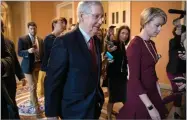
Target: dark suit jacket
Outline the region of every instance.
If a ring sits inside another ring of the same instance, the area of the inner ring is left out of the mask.
[[[5,43],[7,47],[10,52],[13,59],[13,66],[11,66],[10,73],[8,74],[12,75],[12,74],[17,76],[20,81],[22,79],[25,78],[24,74],[22,70],[19,62],[17,57],[15,49],[15,45],[14,45],[13,41],[10,40],[6,38],[5,41]],[[15,79],[15,76],[14,77]]]
[[[7,74],[6,74],[8,70],[9,70],[12,65],[12,58],[11,54],[8,49],[5,43],[4,35],[1,33],[1,78],[3,76],[7,76]]]
[[[47,66],[50,54],[52,46],[53,46],[53,43],[56,37],[55,35],[51,34],[50,34],[46,36],[44,40],[44,52],[42,60],[42,63],[41,70],[46,72],[47,70]]]
[[[168,72],[174,74],[178,74],[187,72],[186,71],[186,60],[181,60],[178,56],[178,51],[182,51],[185,52],[185,49],[182,45],[181,47],[180,40],[181,39],[180,36],[178,36],[174,37],[174,38],[170,40],[169,45],[169,61],[166,69],[167,71]]]
[[[15,75],[17,76],[20,81],[21,79],[25,78],[24,74],[22,70],[19,62],[15,51],[15,47],[13,41],[10,40],[6,38],[5,40],[5,44],[9,51],[11,55],[12,60],[12,64],[10,68],[7,72],[7,76],[3,78],[5,79],[5,84],[8,91],[10,95],[10,96],[15,103],[16,89],[16,80]]]
[[[5,38],[5,45],[9,51],[12,59],[12,64],[6,74],[8,75],[4,77],[3,76],[4,84],[5,86],[9,95],[9,96],[11,99],[14,105],[16,106],[16,89],[17,87],[15,75],[17,76],[20,81],[21,79],[25,78],[24,73],[23,73],[17,57],[14,44],[13,41],[9,40],[10,39]],[[20,118],[19,117],[18,109],[16,107],[15,109],[16,119]]]
[[[1,100],[1,108],[3,108],[3,111],[1,113],[1,118],[4,119],[10,119],[9,115],[10,115],[7,107],[8,103],[8,101],[6,101],[11,99],[7,99],[5,98],[6,94],[8,97],[8,95],[9,94],[5,93],[4,88],[5,88],[7,87],[3,84],[8,81],[3,78],[8,77],[8,74],[7,74],[9,70],[10,69],[11,69],[12,64],[13,60],[12,62],[12,57],[10,52],[7,47],[5,43],[4,35],[1,32],[1,91],[2,95]]]
[[[94,38],[97,52],[98,73],[95,73],[92,67],[91,53],[88,49],[87,45],[82,34],[78,28],[77,28],[63,36],[56,38],[54,42],[53,47],[51,51],[50,58],[48,65],[46,80],[44,81],[45,99],[45,115],[51,117],[56,116],[60,116],[66,119],[83,119],[81,118],[87,119],[91,119],[99,117],[104,100],[104,96],[100,86],[101,59],[100,52],[100,47],[99,49],[100,42],[95,36]]]
[[[18,41],[18,55],[21,57],[23,57],[23,61],[22,59],[21,65],[23,72],[28,74],[32,72],[33,70],[34,63],[35,59],[34,53],[29,54],[31,53],[28,52],[28,49],[32,47],[32,43],[30,38],[29,35],[25,35],[27,36],[20,37]],[[42,60],[43,54],[43,41],[42,39],[38,37],[39,49],[40,56],[40,60]]]

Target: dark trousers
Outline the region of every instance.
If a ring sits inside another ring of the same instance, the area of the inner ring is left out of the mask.
[[[16,93],[16,85],[13,83],[5,83],[7,91],[9,95],[9,96],[11,99],[14,105],[15,106],[11,106],[11,107],[12,108],[8,108],[8,106],[10,107],[10,106],[4,97],[4,95],[2,95],[6,93],[3,93],[2,94],[1,109],[2,110],[1,113],[1,118],[4,119],[20,119],[17,105],[16,104],[16,99],[15,101]],[[4,78],[4,80],[10,80],[10,78]],[[13,111],[13,112],[10,111],[14,110]]]
[[[99,119],[99,118],[101,114],[101,110],[98,104],[96,104],[95,109],[94,119]]]

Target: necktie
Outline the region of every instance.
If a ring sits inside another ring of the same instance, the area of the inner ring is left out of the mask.
[[[89,49],[91,53],[92,58],[93,66],[94,71],[97,71],[97,58],[95,46],[93,37],[92,39],[91,37],[89,41],[90,42],[90,46]]]
[[[40,57],[39,52],[37,41],[38,41],[37,37],[34,37],[32,38],[33,48],[35,48],[36,52],[34,53],[35,57],[35,61],[38,62],[36,61],[40,61]]]

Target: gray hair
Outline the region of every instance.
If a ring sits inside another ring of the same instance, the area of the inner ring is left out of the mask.
[[[91,10],[91,6],[96,5],[98,5],[102,7],[103,10],[103,8],[102,3],[99,1],[82,1],[80,2],[79,3],[77,8],[77,12],[78,22],[80,22],[80,18],[82,13],[91,13],[92,11]]]
[[[164,19],[164,23],[163,23],[164,25],[167,21],[167,16],[165,12],[159,8],[151,7],[149,8],[147,8],[142,11],[140,18],[140,22],[141,28],[143,28],[145,24],[149,23],[151,21],[156,17],[162,17]]]

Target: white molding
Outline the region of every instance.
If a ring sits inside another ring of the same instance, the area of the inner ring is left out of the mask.
[[[72,18],[72,23],[74,24],[78,22],[75,21],[75,17],[78,17],[74,15],[77,13],[75,13],[75,9],[74,11],[75,5],[73,1],[72,3],[72,13],[73,17]],[[77,19],[78,21],[78,18]]]
[[[24,15],[25,23],[24,21],[25,26],[24,24],[25,28],[25,34],[28,33],[27,23],[31,21],[32,20],[31,17],[31,5],[30,1],[26,1],[28,2],[24,2]]]
[[[74,2],[66,2],[68,1],[61,3],[56,5],[56,13],[57,17],[60,17],[60,8],[70,5],[72,5],[73,14],[74,16]],[[75,17],[71,18],[74,19],[74,18]]]

